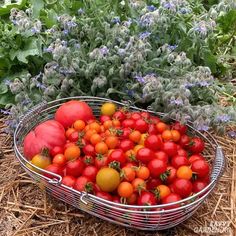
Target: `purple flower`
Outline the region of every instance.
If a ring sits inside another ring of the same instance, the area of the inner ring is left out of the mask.
[[[11,83],[11,81],[7,79],[5,79],[4,82],[5,85],[9,86]]]
[[[125,27],[130,27],[130,26],[132,23],[132,19],[129,18],[128,21],[124,21],[123,24]]]
[[[231,119],[231,117],[230,116],[226,114],[224,114],[217,116],[216,119],[219,123],[220,122],[225,123],[230,121]]]
[[[171,51],[175,50],[178,46],[179,45],[168,45],[168,47]]]
[[[79,16],[80,15],[84,13],[85,13],[84,9],[82,8],[81,7],[78,11]]]
[[[208,125],[204,124],[200,124],[195,128],[200,131],[205,131],[209,130],[210,127]]]
[[[143,32],[139,34],[139,38],[142,40],[143,40],[147,38],[151,35],[151,33],[146,31],[147,32]]]
[[[69,31],[65,29],[65,30],[62,31],[64,35],[68,35],[69,33]]]
[[[182,8],[178,11],[182,14],[186,14],[189,13],[189,9],[183,8]]]
[[[170,100],[170,104],[178,105],[179,107],[179,105],[183,105],[183,100],[180,98],[176,98],[178,99],[172,99]]]
[[[127,50],[120,48],[119,48],[117,53],[119,54],[117,55],[124,56],[126,51]]]
[[[169,9],[175,9],[175,5],[174,4],[170,2],[166,2],[163,6],[164,8]]]
[[[78,43],[77,42],[74,46],[75,48],[80,49],[81,45]]]
[[[5,115],[11,115],[12,113],[8,110],[0,109],[0,113],[4,114]]]
[[[135,76],[134,78],[140,83],[142,84],[145,83],[145,79],[141,76]]]
[[[41,83],[38,81],[36,83],[36,87],[42,89],[46,89],[46,86]]]
[[[47,47],[49,48],[44,48],[44,52],[48,52],[49,53],[53,52],[53,48],[51,47]]]
[[[29,105],[27,104],[31,103],[31,100],[29,99],[25,99],[20,103],[24,106],[25,105]]]
[[[198,82],[198,85],[202,87],[207,87],[211,84],[209,82],[205,81],[202,81]]]
[[[40,33],[40,30],[34,27],[32,29],[31,27],[31,32],[34,33]]]
[[[104,56],[108,54],[109,53],[109,49],[105,46],[103,46],[103,47],[99,49],[100,53]]]
[[[132,90],[127,90],[127,93],[129,97],[133,97],[134,95],[134,91]]]
[[[119,24],[120,22],[120,17],[115,17],[110,21],[115,24]]]
[[[147,6],[147,10],[151,12],[155,11],[157,8],[155,6],[151,5],[149,6]]]
[[[236,131],[228,131],[227,133],[230,138],[236,138]]]

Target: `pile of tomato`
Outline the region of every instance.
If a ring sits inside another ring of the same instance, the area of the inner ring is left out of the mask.
[[[203,155],[205,144],[201,138],[189,135],[186,126],[176,122],[169,124],[165,123],[161,119],[146,112],[130,111],[124,108],[117,108],[114,103],[104,103],[101,107],[101,116],[95,120],[93,114],[85,118],[75,114],[76,109],[69,109],[62,115],[55,114],[55,119],[45,129],[38,127],[34,130],[30,137],[25,139],[25,153],[33,165],[62,176],[62,184],[80,191],[84,191],[113,202],[134,205],[154,205],[172,203],[195,194],[205,188],[209,182],[210,167]],[[48,140],[48,134],[50,130],[54,132],[54,136]],[[52,174],[46,173],[47,178],[53,178]],[[30,165],[29,168],[40,171]],[[65,130],[60,132],[54,129]],[[34,141],[37,137],[37,146]],[[69,112],[70,118],[66,118]],[[179,206],[175,204],[171,208]],[[86,111],[87,116],[89,111]]]

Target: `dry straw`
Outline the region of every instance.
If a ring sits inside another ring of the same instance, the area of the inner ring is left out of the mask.
[[[191,218],[178,226],[171,229],[160,232],[149,233],[145,232],[132,231],[119,226],[114,225],[82,212],[51,197],[38,187],[23,170],[20,165],[16,160],[12,148],[12,141],[11,137],[3,132],[3,120],[7,118],[2,117],[0,120],[0,212],[0,236],[39,236],[43,235],[52,236],[87,236],[91,236],[95,235],[102,236],[114,236],[157,235],[174,235],[183,236],[202,235],[201,230],[209,232],[203,235],[210,235],[208,227],[213,226],[216,232],[212,235],[236,235],[236,140],[226,136],[224,137],[214,136],[223,148],[226,155],[227,163],[226,170],[217,187],[210,196]],[[229,226],[227,230],[220,234],[221,226],[217,225],[224,221]]]

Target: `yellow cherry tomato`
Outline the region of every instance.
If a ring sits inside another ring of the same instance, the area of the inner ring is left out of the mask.
[[[116,111],[116,105],[114,103],[108,102],[106,103],[104,103],[101,108],[101,114],[104,115],[112,116]]]

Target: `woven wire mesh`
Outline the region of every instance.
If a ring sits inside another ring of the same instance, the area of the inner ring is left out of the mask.
[[[93,110],[95,116],[100,116],[100,107],[104,102],[109,101],[115,103],[120,107],[127,106],[132,111],[146,111],[129,105],[107,99],[95,97],[70,97],[61,99],[48,103],[44,102],[31,109],[26,115],[22,117],[14,133],[14,149],[17,158],[27,173],[38,183],[39,187],[46,191],[54,197],[86,212],[90,214],[113,223],[132,228],[143,230],[163,230],[177,225],[190,217],[203,202],[214,188],[224,170],[225,163],[225,159],[221,148],[210,134],[206,132],[203,134],[188,125],[188,127],[191,133],[199,136],[205,140],[206,146],[205,156],[212,167],[211,171],[210,182],[201,192],[175,203],[152,206],[136,206],[120,204],[104,200],[93,195],[84,192],[80,192],[61,184],[62,177],[53,173],[54,178],[50,179],[44,176],[44,173],[50,173],[45,170],[40,169],[36,167],[31,168],[32,164],[24,157],[22,149],[24,138],[30,130],[40,123],[54,117],[54,114],[58,107],[65,102],[73,99],[87,102]],[[148,110],[152,114],[162,118],[166,115],[162,113],[158,113]],[[177,203],[181,206],[173,208]]]

